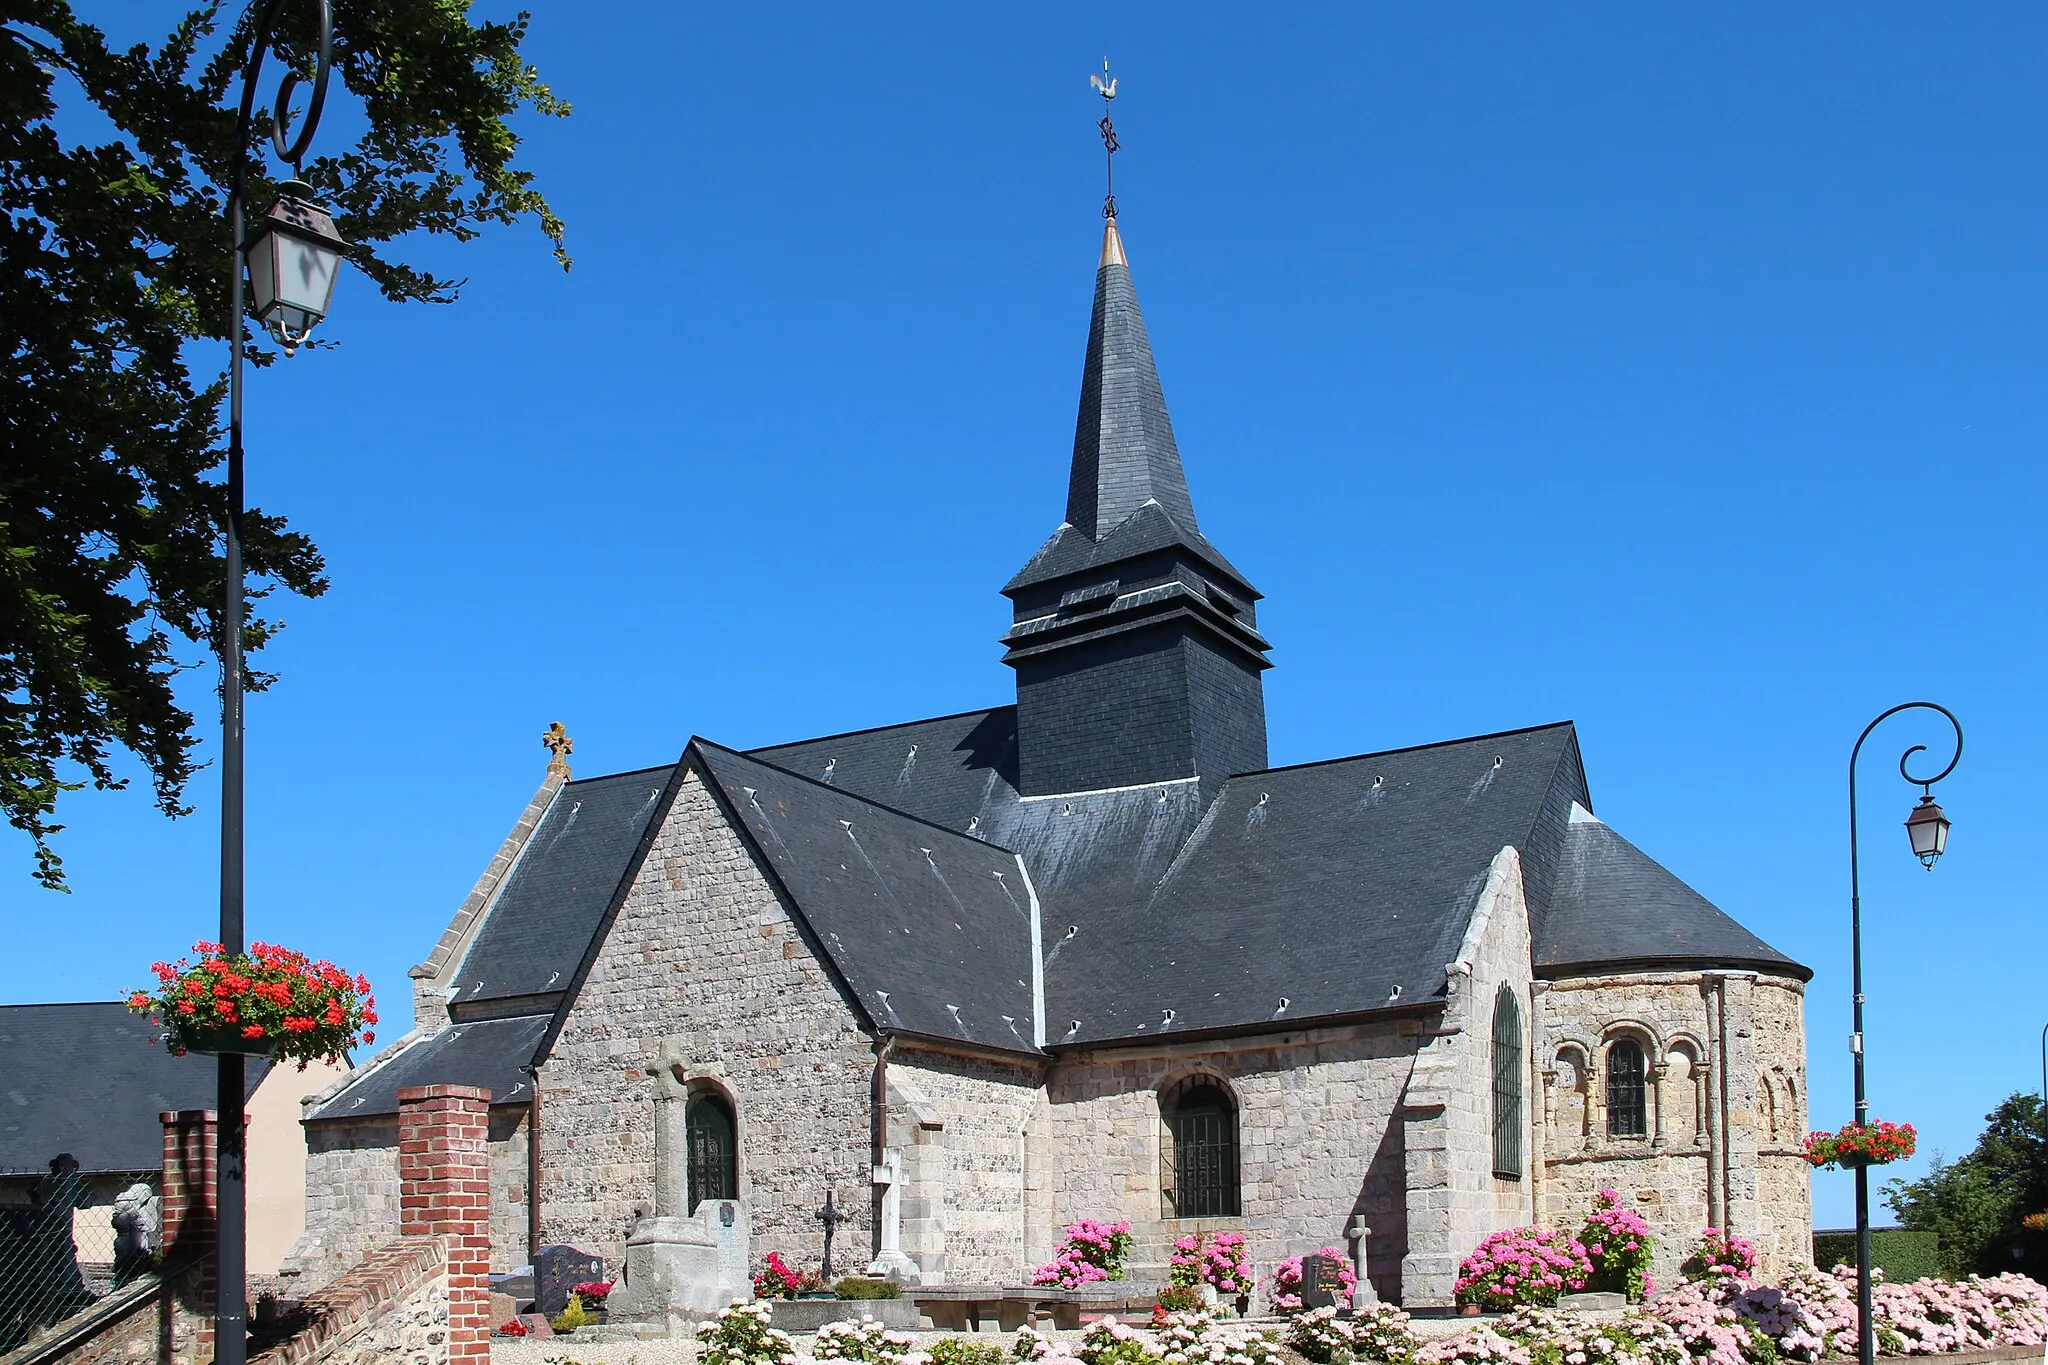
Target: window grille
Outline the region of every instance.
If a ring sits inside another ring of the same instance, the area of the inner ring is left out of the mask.
[[[1634,1040],[1622,1039],[1610,1045],[1607,1062],[1607,1122],[1609,1135],[1619,1137],[1640,1137],[1646,1135],[1647,1127],[1644,1053]]]
[[[1497,993],[1492,1035],[1493,1107],[1493,1151],[1494,1175],[1519,1181],[1523,1173],[1523,1101],[1522,1084],[1523,1068],[1522,1033],[1518,1001],[1512,989],[1504,984]]]
[[[689,1100],[685,1118],[688,1180],[688,1209],[692,1214],[703,1200],[730,1200],[738,1198],[736,1126],[732,1109],[722,1098],[714,1095],[700,1095]]]
[[[1166,1201],[1170,1218],[1235,1217],[1241,1212],[1236,1110],[1228,1094],[1216,1082],[1203,1078],[1181,1083],[1161,1102],[1167,1140]]]

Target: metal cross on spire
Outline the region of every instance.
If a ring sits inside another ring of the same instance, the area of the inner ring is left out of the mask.
[[[1101,95],[1104,103],[1104,113],[1098,125],[1106,151],[1106,193],[1103,211],[1104,218],[1113,220],[1118,215],[1114,193],[1113,158],[1119,147],[1110,113],[1110,105],[1117,93],[1117,80],[1110,76],[1109,60],[1105,56],[1101,76],[1091,74],[1090,80],[1092,88]]]

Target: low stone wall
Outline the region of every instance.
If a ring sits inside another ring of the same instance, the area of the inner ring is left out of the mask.
[[[304,1300],[296,1310],[290,1336],[252,1358],[256,1365],[301,1365],[316,1358],[344,1359],[374,1348],[352,1340],[360,1335],[382,1343],[404,1327],[385,1323],[410,1324],[423,1317],[427,1330],[416,1344],[432,1358],[445,1336],[447,1297],[445,1263],[439,1241],[431,1237],[409,1237],[396,1240],[366,1256],[362,1262]],[[427,1340],[437,1323],[443,1337]],[[346,1343],[348,1352],[329,1356]]]

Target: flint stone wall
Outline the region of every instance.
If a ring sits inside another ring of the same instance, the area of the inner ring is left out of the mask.
[[[1043,1106],[1041,1064],[964,1056],[920,1049],[895,1051],[887,1063],[889,1094],[886,1147],[897,1154],[903,1186],[901,1249],[918,1263],[925,1283],[1017,1284],[1028,1278],[1024,1248],[1035,1238],[1025,1188],[1044,1174],[1030,1170],[1029,1133]]]
[[[1050,1260],[1062,1227],[1085,1216],[1132,1223],[1132,1278],[1164,1280],[1173,1240],[1195,1232],[1245,1232],[1255,1274],[1266,1279],[1280,1260],[1331,1245],[1348,1254],[1350,1220],[1362,1213],[1372,1230],[1370,1270],[1387,1298],[1397,1297],[1407,1234],[1402,1127],[1393,1121],[1420,1043],[1415,1029],[1391,1023],[1298,1030],[1225,1043],[1155,1041],[1142,1047],[1103,1049],[1062,1057],[1052,1069],[1028,1142],[1032,1213],[1026,1260],[1035,1265]],[[1242,1217],[1224,1219],[1182,1219],[1163,1217],[1160,1094],[1178,1081],[1199,1074],[1221,1080],[1237,1102]]]
[[[700,775],[684,779],[542,1071],[543,1227],[548,1242],[573,1244],[618,1264],[637,1208],[655,1203],[654,1089],[651,1074],[666,1041],[694,1059],[687,1080],[723,1091],[738,1120],[740,1195],[751,1211],[754,1260],[776,1251],[794,1266],[816,1266],[822,1242],[815,1211],[829,1183],[853,1221],[839,1229],[834,1250],[849,1263],[868,1257],[871,1168],[870,1096],[875,1059],[872,1046],[765,871],[724,816]]]

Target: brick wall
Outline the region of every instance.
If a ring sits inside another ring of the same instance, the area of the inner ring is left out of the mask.
[[[400,1236],[436,1238],[441,1242],[447,1289],[447,1358],[451,1365],[489,1360],[490,1176],[488,1148],[489,1090],[470,1086],[437,1085],[399,1089],[398,1164],[401,1201]]]
[[[211,1109],[160,1112],[163,1129],[163,1165],[160,1198],[160,1241],[165,1265],[175,1265],[189,1256],[204,1255],[207,1259],[187,1277],[179,1305],[192,1317],[191,1349],[203,1358],[212,1354],[214,1338],[213,1316],[217,1302],[217,1266],[212,1254],[217,1246],[217,1113]]]

